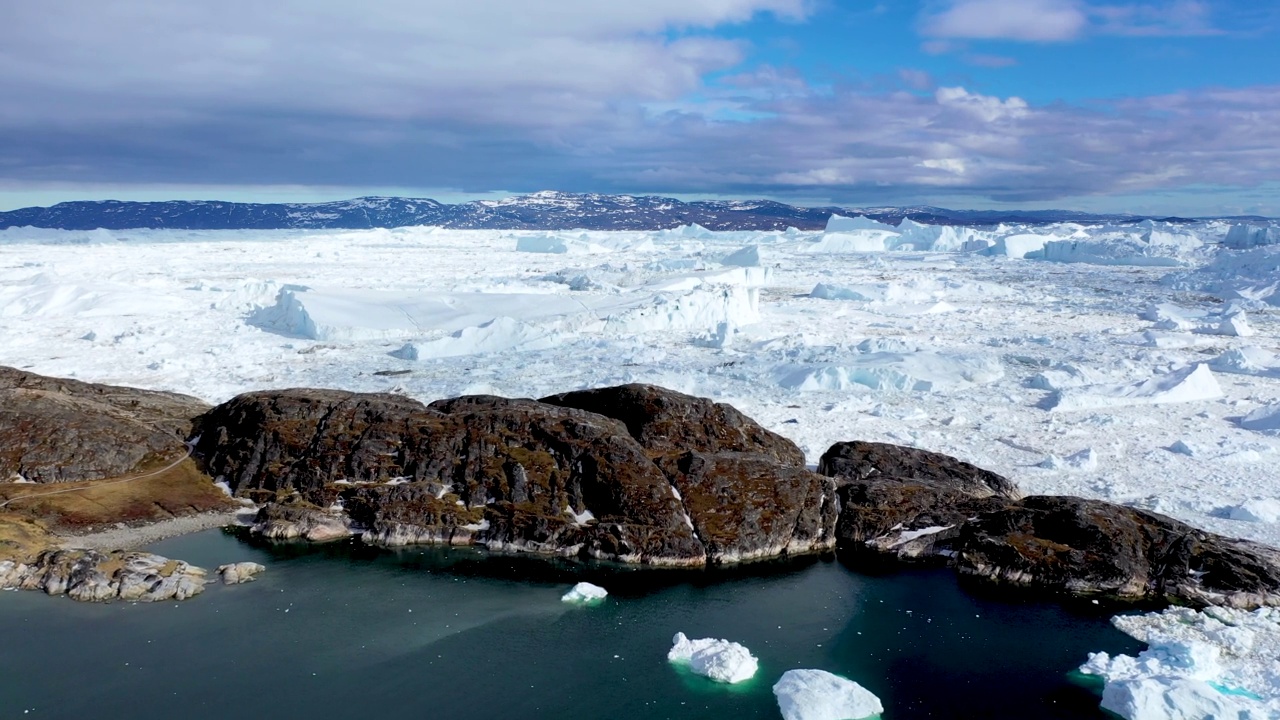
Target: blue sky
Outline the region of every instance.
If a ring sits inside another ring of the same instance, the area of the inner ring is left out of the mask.
[[[805,204],[930,204],[957,207],[1049,207],[1162,214],[1280,214],[1280,3],[1245,0],[661,0],[625,4],[582,0],[370,0],[359,4],[329,0],[192,0],[177,4],[162,0],[49,0],[10,7],[0,37],[0,210],[72,199],[216,198],[266,201],[335,199],[365,194],[426,195],[449,201],[547,189],[665,194],[683,197],[768,197]]]

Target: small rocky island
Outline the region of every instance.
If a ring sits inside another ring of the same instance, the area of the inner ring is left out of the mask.
[[[950,457],[913,448],[856,441],[836,443],[811,472],[799,447],[727,405],[649,385],[625,385],[530,399],[470,396],[424,404],[402,396],[309,389],[250,392],[210,409],[193,398],[60,380],[5,369],[0,375],[0,476],[27,481],[0,485],[8,502],[55,483],[123,483],[157,465],[190,477],[175,487],[186,508],[166,507],[168,516],[226,510],[235,504],[214,483],[259,508],[253,531],[269,538],[323,541],[352,536],[372,545],[448,544],[656,566],[699,568],[834,551],[855,568],[864,563],[942,563],[978,583],[1087,597],[1250,608],[1280,604],[1280,550],[1207,533],[1156,513],[1074,497],[1023,497],[1011,480]],[[139,581],[152,593],[198,586],[189,565],[144,563],[134,554],[57,550],[57,533],[68,531],[66,510],[33,497],[6,505],[0,516],[0,586],[37,588],[88,600],[134,597]],[[236,564],[223,581],[240,581],[256,571]],[[150,501],[161,504],[168,491],[152,488]],[[153,522],[159,518],[129,518],[110,522]]]

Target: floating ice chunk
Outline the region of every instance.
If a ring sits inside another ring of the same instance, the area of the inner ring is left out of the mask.
[[[826,671],[810,669],[799,669],[786,671],[772,688],[784,720],[861,720],[879,715],[884,711],[881,701],[873,694],[857,683]]]
[[[407,360],[422,360],[499,352],[512,349],[527,350],[545,349],[556,346],[560,339],[548,331],[508,317],[500,317],[477,326],[462,329],[448,336],[433,340],[410,343],[391,353],[395,357]]]
[[[865,216],[849,217],[833,214],[829,219],[825,229],[829,233],[835,233],[852,232],[868,230],[890,232],[897,233],[898,229],[894,226],[880,222]]]
[[[996,381],[1003,377],[1003,368],[997,360],[984,356],[956,355],[921,351],[908,353],[878,352],[853,356],[835,363],[803,364],[787,364],[776,367],[773,374],[775,381],[782,387],[799,391],[848,390],[860,385],[879,391],[945,392]]]
[[[1247,346],[1242,348],[1230,349],[1208,363],[1214,371],[1238,374],[1280,377],[1280,358],[1270,351],[1254,346]]]
[[[1202,311],[1189,309],[1172,303],[1152,303],[1139,315],[1142,319],[1158,323],[1169,321],[1176,323],[1186,323],[1187,329],[1195,325],[1194,321],[1204,317],[1206,313]]]
[[[645,304],[608,317],[605,328],[608,332],[629,334],[659,331],[686,330],[701,330],[718,327],[719,323],[729,323],[735,326],[749,325],[759,321],[759,291],[739,286],[706,285],[681,295],[662,293],[654,297]]]
[[[1280,609],[1265,608],[1251,612],[1211,606],[1200,612],[1184,608],[1172,608],[1160,613],[1114,617],[1112,622],[1117,628],[1150,646],[1136,657],[1094,652],[1080,669],[1082,673],[1100,676],[1105,682],[1102,706],[1128,720],[1229,718],[1233,720],[1257,720],[1280,717],[1280,675],[1275,672],[1280,654]]]
[[[1227,515],[1230,519],[1258,523],[1275,523],[1280,522],[1280,499],[1270,498],[1252,499],[1229,509]]]
[[[568,592],[562,596],[562,602],[586,604],[600,602],[608,595],[607,591],[602,587],[586,582],[579,582]]]
[[[1097,383],[1101,378],[1095,371],[1069,364],[1059,364],[1053,368],[1037,374],[1028,380],[1028,385],[1033,388],[1052,391],[1061,390],[1065,388],[1082,386]]]
[[[1216,325],[1204,325],[1195,329],[1196,333],[1240,337],[1248,337],[1256,335],[1256,331],[1249,325],[1245,311],[1239,311],[1223,317]]]
[[[1269,716],[1251,699],[1225,694],[1206,682],[1179,678],[1142,678],[1108,683],[1104,690],[1101,707],[1127,720],[1205,720],[1210,718],[1228,720],[1266,720]]]
[[[1224,246],[1237,250],[1248,249],[1260,246],[1280,244],[1280,228],[1240,223],[1232,226],[1223,241]]]
[[[1280,404],[1273,404],[1263,406],[1251,412],[1240,419],[1239,423],[1242,428],[1262,432],[1280,430]]]
[[[688,665],[691,671],[719,682],[730,683],[740,683],[753,677],[758,668],[758,661],[744,646],[726,640],[707,638],[691,640],[682,633],[677,633],[673,639],[673,646],[668,654],[668,662]]]
[[[1152,330],[1143,331],[1141,336],[1134,344],[1163,349],[1176,349],[1192,347],[1203,344],[1207,341],[1187,333],[1167,332]]]
[[[992,254],[1021,259],[1041,256],[1047,241],[1054,239],[1048,236],[1032,234],[1016,234],[997,239],[989,250]]]
[[[611,252],[610,248],[593,243],[575,239],[568,239],[556,236],[523,236],[518,238],[516,248],[518,252],[579,255],[588,254],[598,254]]]
[[[737,330],[730,322],[719,322],[714,331],[710,331],[694,338],[693,343],[697,346],[718,349],[724,349],[729,347],[732,343],[732,339]]]
[[[751,245],[742,248],[721,259],[721,265],[745,267],[757,267],[761,265],[763,261],[761,249],[759,245]]]
[[[1044,406],[1049,410],[1061,412],[1098,409],[1136,405],[1160,404],[1206,400],[1220,398],[1223,393],[1207,364],[1197,364],[1186,368],[1135,383],[1111,385],[1092,385],[1075,388],[1065,388],[1056,392],[1047,399]]]
[[[1185,455],[1189,457],[1197,457],[1202,453],[1193,446],[1182,440],[1178,440],[1168,447],[1169,451],[1179,454]]]

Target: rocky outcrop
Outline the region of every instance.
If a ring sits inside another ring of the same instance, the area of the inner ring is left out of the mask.
[[[889,444],[853,441],[834,444],[820,459],[819,472],[839,479],[840,514],[836,534],[844,550],[887,555],[902,560],[922,560],[946,558],[953,552],[951,546],[961,526],[980,513],[996,510],[1021,497],[1015,484],[1008,479],[946,455]]]
[[[269,539],[288,540],[300,538],[315,542],[323,542],[338,539],[352,535],[348,519],[343,515],[300,504],[271,503],[260,509],[250,530]]]
[[[964,525],[956,542],[955,566],[962,574],[1002,584],[1129,600],[1163,600],[1192,605],[1222,605],[1245,608],[1280,604],[1280,550],[1211,534],[1162,515],[1104,502],[1071,497],[1030,497],[1009,507],[981,515]]]
[[[265,567],[261,564],[250,562],[240,562],[236,563],[220,565],[216,571],[224,585],[240,584],[252,581],[259,574],[265,571]]]
[[[558,396],[555,403],[474,395],[425,405],[399,396],[301,390],[245,394],[215,408],[196,421],[196,454],[209,474],[225,479],[236,495],[267,501],[292,498],[315,508],[340,508],[373,544],[433,543],[475,544],[498,550],[520,550],[650,564],[695,566],[831,548],[836,511],[832,481],[804,471],[800,450],[726,406],[645,385],[600,390],[625,421],[580,407],[572,396]],[[637,413],[642,400],[655,416],[647,421]],[[268,517],[285,512],[271,506]]]
[[[0,588],[11,589],[40,590],[50,595],[65,595],[80,601],[103,602],[113,600],[148,602],[187,599],[204,591],[206,571],[186,563],[143,552],[122,552],[106,553],[90,550],[57,550],[43,552],[30,564],[9,560],[0,561]]]
[[[762,454],[781,465],[804,468],[805,454],[791,441],[766,429],[730,405],[688,395],[652,385],[629,384],[620,386],[572,392],[542,398],[540,402],[583,410],[615,419],[623,423],[630,434],[653,459],[677,458],[689,451],[710,454],[729,452]]]
[[[39,483],[91,480],[128,474],[157,459],[179,457],[184,451],[183,440],[191,430],[191,420],[209,407],[200,400],[187,396],[47,377],[0,366],[0,482],[19,478]]]

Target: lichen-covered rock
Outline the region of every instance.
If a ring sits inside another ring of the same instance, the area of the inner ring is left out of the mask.
[[[187,396],[46,377],[6,367],[0,367],[0,481],[20,477],[30,482],[44,483],[102,479],[135,471],[147,461],[163,457],[177,457],[184,452],[183,440],[190,431],[192,418],[209,408],[203,401]]]
[[[224,585],[240,584],[252,581],[257,575],[265,571],[265,566],[257,563],[244,561],[235,563],[220,565],[216,571]]]
[[[1245,608],[1280,604],[1280,550],[1214,535],[1158,514],[1104,502],[1071,497],[1034,496],[997,511],[985,513],[964,525],[956,541],[956,566],[962,574],[993,582],[1089,596],[1100,596],[1129,600],[1164,600],[1193,605],[1221,605]]]
[[[800,554],[833,549],[835,545],[835,525],[838,509],[834,481],[800,467],[779,465],[775,458],[767,455],[725,452],[713,454],[689,452],[678,459],[673,480],[699,538],[706,548],[709,562],[730,563],[789,554]]]
[[[944,558],[952,553],[951,545],[963,524],[977,514],[1001,508],[1020,496],[1015,484],[1009,479],[945,455],[891,444],[851,441],[834,444],[821,458],[818,472],[838,478],[841,511],[836,533],[842,548],[856,553],[869,552],[908,561]]]
[[[287,540],[301,538],[316,542],[325,542],[353,535],[348,519],[343,515],[300,504],[270,503],[260,509],[250,532],[261,535],[269,539]]]
[[[556,397],[556,403],[475,395],[425,405],[399,396],[307,390],[249,393],[213,409],[198,419],[196,455],[210,475],[224,479],[237,495],[264,501],[296,496],[299,507],[326,508],[345,514],[367,543],[390,545],[429,543],[482,545],[492,550],[516,550],[651,564],[695,566],[831,548],[837,503],[832,482],[804,470],[801,451],[729,407],[648,386],[624,386],[609,405],[631,424],[574,404],[596,406],[577,394]],[[265,508],[257,531],[278,536],[305,536],[283,503]],[[687,485],[697,502],[686,503],[678,489]],[[694,533],[699,524],[709,529],[706,541]],[[648,422],[638,415],[647,408],[655,414]],[[691,449],[699,456],[679,467]]]
[[[120,552],[104,553],[92,550],[52,550],[42,553],[30,564],[7,561],[0,562],[0,588],[39,590],[51,595],[66,595],[78,601],[102,602],[116,599],[147,602],[186,599],[203,592],[205,583],[205,571],[186,563],[143,552]]]
[[[945,455],[919,449],[889,444],[859,441],[838,442],[824,453],[820,460],[818,471],[824,475],[841,477],[851,480],[868,480],[880,477],[888,477],[910,480],[934,481],[973,497],[997,496],[1013,500],[1020,498],[1021,494],[1014,482],[995,473]]]
[[[540,402],[583,410],[619,420],[654,459],[678,457],[689,451],[710,454],[733,452],[762,454],[770,457],[779,464],[804,468],[805,455],[793,442],[766,429],[730,405],[688,395],[654,385],[629,384],[619,386],[570,392],[543,398]]]

